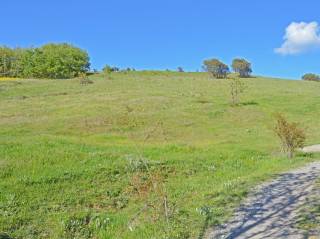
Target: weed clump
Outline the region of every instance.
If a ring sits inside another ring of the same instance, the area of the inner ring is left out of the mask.
[[[126,158],[128,161],[127,169],[128,171],[133,173],[134,172],[147,172],[150,166],[150,165],[149,161],[145,158],[141,157],[136,157],[132,155],[127,155]]]
[[[90,238],[94,237],[97,231],[106,229],[110,223],[110,218],[105,215],[91,214],[87,213],[89,214],[81,215],[76,215],[69,218],[64,222],[64,238],[72,239],[75,238]]]

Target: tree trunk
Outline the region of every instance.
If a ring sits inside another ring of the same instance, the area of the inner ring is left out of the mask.
[[[288,158],[291,159],[293,158],[294,154],[295,153],[291,150],[289,150],[288,153]]]

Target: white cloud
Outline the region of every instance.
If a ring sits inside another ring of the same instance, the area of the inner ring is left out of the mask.
[[[320,47],[320,41],[319,26],[317,22],[313,22],[307,23],[303,22],[297,23],[298,22],[293,22],[286,28],[286,32],[284,38],[284,42],[280,48],[276,48],[274,52],[284,55],[290,55],[302,53],[311,50],[315,48]]]

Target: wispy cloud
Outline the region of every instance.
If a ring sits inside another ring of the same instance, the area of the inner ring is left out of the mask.
[[[320,41],[319,26],[317,22],[312,22],[308,23],[304,22],[296,23],[298,22],[293,22],[286,28],[286,32],[284,38],[284,42],[280,48],[276,48],[274,51],[279,54],[286,55],[292,55],[301,53],[309,51],[318,47],[320,47]]]

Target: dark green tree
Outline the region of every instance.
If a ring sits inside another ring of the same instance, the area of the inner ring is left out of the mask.
[[[303,81],[304,80],[309,81],[320,81],[320,76],[312,73],[308,73],[302,76]]]
[[[103,73],[111,73],[113,70],[111,66],[109,65],[105,65],[102,69]]]
[[[178,67],[177,70],[179,72],[184,72],[183,68],[182,67]]]

